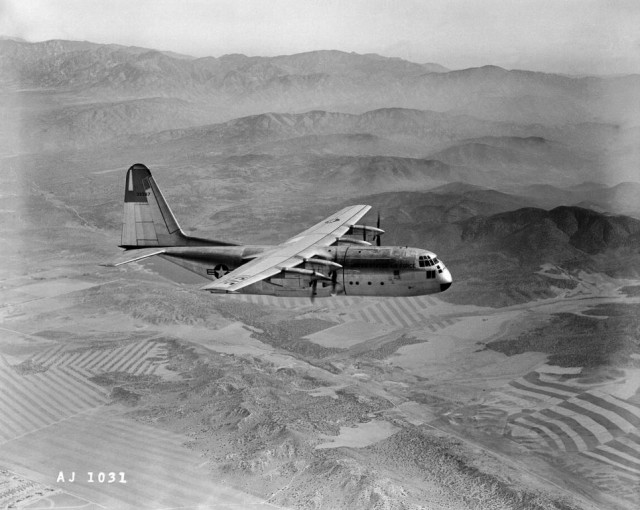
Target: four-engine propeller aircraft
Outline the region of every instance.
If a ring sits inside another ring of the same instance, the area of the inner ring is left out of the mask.
[[[123,228],[120,247],[126,250],[124,258],[110,265],[116,266],[154,256],[158,256],[211,280],[203,289],[212,292],[262,294],[281,296],[325,296],[338,294],[376,296],[413,296],[441,292],[449,288],[452,282],[451,274],[433,252],[415,248],[390,246],[380,246],[380,236],[385,232],[377,227],[356,224],[372,208],[367,205],[356,205],[344,208],[314,226],[276,246],[242,245],[188,236],[181,229],[147,167],[141,164],[134,164],[127,172],[125,187]]]

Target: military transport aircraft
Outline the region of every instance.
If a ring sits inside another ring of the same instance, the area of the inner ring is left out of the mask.
[[[452,285],[451,273],[433,252],[415,248],[390,246],[380,246],[380,236],[385,232],[378,227],[356,224],[371,209],[369,205],[355,205],[342,209],[314,226],[276,246],[242,245],[188,236],[182,231],[149,170],[144,164],[135,164],[128,169],[125,185],[124,217],[120,247],[126,250],[124,257],[109,266],[117,266],[154,256],[158,256],[211,280],[203,289],[211,292],[262,294],[281,296],[326,296],[339,294],[375,296],[415,296],[445,291]]]

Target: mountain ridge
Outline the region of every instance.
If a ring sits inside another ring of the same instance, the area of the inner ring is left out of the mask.
[[[640,85],[640,75],[608,78],[596,77],[578,77],[522,70],[507,70],[493,65],[451,71],[394,57],[326,50],[271,57],[236,55],[197,58],[144,48],[58,40],[36,43],[0,40],[0,68],[5,86],[16,88],[56,88],[112,97],[170,96],[224,105],[229,101],[241,101],[253,104],[254,109],[273,110],[311,108],[330,109],[338,107],[356,112],[391,106],[441,111],[457,109],[464,113],[496,120],[518,117],[518,121],[557,122],[567,119],[577,122],[599,119],[608,122],[617,122],[638,117],[639,108],[634,107]]]

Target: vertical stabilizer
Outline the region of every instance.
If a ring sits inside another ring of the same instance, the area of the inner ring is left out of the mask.
[[[128,170],[125,183],[124,214],[121,242],[121,248],[132,248],[162,246],[179,246],[185,244],[186,238],[153,178],[148,168],[142,164],[134,164]]]

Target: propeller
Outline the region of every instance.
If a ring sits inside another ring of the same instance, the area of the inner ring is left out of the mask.
[[[337,279],[337,270],[334,270],[331,274],[331,285],[332,289],[331,291],[331,295],[334,296],[336,295]]]
[[[376,236],[376,246],[381,246],[381,238],[379,232]],[[380,213],[378,210],[376,226],[379,230],[381,222],[380,217]]]
[[[313,279],[311,283],[311,294],[310,298],[312,303],[314,302],[316,294],[317,294],[317,285],[318,281],[317,279]]]

